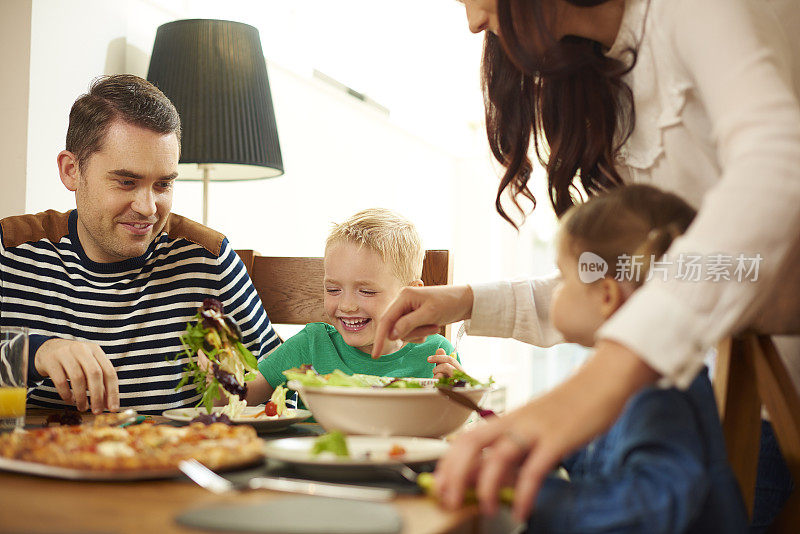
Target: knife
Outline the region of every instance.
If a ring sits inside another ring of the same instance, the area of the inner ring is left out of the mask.
[[[235,483],[218,475],[196,460],[192,459],[180,462],[179,467],[188,477],[199,485],[214,493],[221,494],[243,490],[262,489],[311,495],[347,499],[374,501],[388,501],[395,497],[395,491],[387,488],[377,488],[345,484],[323,483],[319,482],[278,477],[255,477],[243,483]]]

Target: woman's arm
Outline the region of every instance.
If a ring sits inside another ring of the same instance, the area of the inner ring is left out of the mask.
[[[667,281],[651,279],[599,330],[598,337],[618,341],[643,357],[651,367],[679,386],[686,386],[702,364],[703,352],[717,341],[749,323],[761,302],[758,298],[779,282],[775,275],[793,244],[799,244],[800,212],[800,108],[792,81],[791,54],[784,33],[769,11],[769,2],[744,2],[740,0],[681,0],[658,12],[667,20],[659,20],[671,37],[675,55],[692,78],[698,96],[709,117],[721,173],[719,182],[707,192],[694,222],[685,235],[676,241],[668,252],[668,260],[675,262],[681,257],[702,256],[706,262],[719,253],[735,258],[759,258],[757,277],[752,273],[742,279],[685,281],[677,280],[674,264]],[[749,267],[758,259],[744,263]]]
[[[467,331],[471,335],[512,338],[541,347],[547,347],[563,342],[563,336],[554,328],[550,319],[550,309],[553,293],[560,280],[560,273],[556,272],[548,276],[534,279],[471,285],[474,296],[471,318],[467,324]]]
[[[551,346],[564,340],[548,319],[553,290],[560,280],[559,272],[549,276],[537,279],[458,286],[407,287],[403,289],[384,312],[377,324],[372,358],[379,358],[385,339],[401,339],[411,342],[420,342],[427,336],[438,332],[440,326],[467,319],[467,331],[472,335],[513,338],[539,346]]]

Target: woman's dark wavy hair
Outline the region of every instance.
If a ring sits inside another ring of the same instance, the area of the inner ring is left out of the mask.
[[[498,213],[513,226],[518,227],[501,205],[501,196],[508,187],[515,207],[525,216],[518,197],[528,198],[536,208],[536,199],[527,186],[532,168],[528,153],[532,137],[537,158],[547,171],[550,200],[558,217],[583,200],[575,177],[589,197],[623,183],[614,166],[615,155],[633,130],[635,119],[632,91],[621,79],[632,68],[636,58],[636,50],[630,50],[630,64],[604,56],[601,43],[568,35],[557,42],[546,26],[545,19],[554,17],[555,2],[544,0],[498,0],[499,36],[486,31],[481,70],[487,134],[492,154],[506,169],[499,186],[495,203]],[[608,0],[566,0],[575,5],[585,7],[601,4]]]

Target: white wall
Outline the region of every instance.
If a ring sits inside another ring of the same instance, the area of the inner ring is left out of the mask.
[[[382,64],[371,62],[367,68],[385,68],[385,75],[407,79],[419,70],[419,78],[410,85],[406,114],[388,116],[310,76],[310,71],[271,60],[265,44],[271,85],[286,173],[278,178],[253,182],[211,183],[208,224],[224,232],[236,248],[254,248],[267,255],[319,255],[330,224],[368,206],[383,206],[401,212],[417,224],[427,248],[447,248],[453,252],[456,284],[544,274],[552,269],[553,218],[544,189],[536,190],[541,206],[518,234],[493,209],[498,177],[482,129],[469,102],[481,102],[477,82],[460,82],[458,93],[446,84],[465,69],[478,68],[479,43],[470,41],[472,63],[459,66],[455,58],[467,55],[451,43],[427,56],[421,53]],[[214,17],[236,20],[246,3],[233,2],[227,17],[226,4],[161,0],[131,0],[110,2],[103,0],[32,0],[28,136],[17,136],[27,141],[27,171],[14,173],[14,183],[27,189],[25,212],[74,208],[74,199],[59,182],[54,157],[63,147],[70,105],[97,74],[127,72],[145,76],[157,26],[174,19]],[[468,372],[482,377],[493,375],[499,383],[507,385],[509,405],[519,405],[535,391],[553,383],[554,372],[548,369],[549,353],[515,341],[467,337],[460,350]],[[178,182],[173,211],[199,221],[201,213],[201,186],[195,182]],[[277,18],[268,23],[279,28],[281,15],[291,19],[295,3],[275,2]],[[413,40],[418,49],[433,48],[439,35],[422,33]],[[3,3],[1,20],[13,26],[12,16],[24,20],[24,13],[11,13]],[[3,98],[23,102],[24,97],[2,88]],[[319,42],[303,56],[312,61],[319,49]],[[465,32],[460,17],[449,31]],[[429,106],[426,117],[419,114],[423,103]],[[288,61],[289,50],[275,55]],[[444,79],[433,79],[439,69],[444,72]],[[303,20],[294,19],[292,24],[303,28]],[[372,40],[381,37],[372,29]]]
[[[126,23],[124,3],[101,0],[82,0],[78,3],[55,0],[34,0],[32,15],[30,73],[30,108],[28,129],[27,182],[26,212],[33,213],[53,209],[65,211],[74,207],[74,196],[60,183],[55,156],[64,148],[70,107],[76,98],[86,92],[92,79],[103,74],[123,72],[125,67],[125,47]]]
[[[385,116],[363,103],[314,79],[301,77],[271,65],[269,71],[285,170],[284,176],[264,181],[217,183],[210,184],[209,224],[236,239],[237,246],[258,249],[262,254],[321,255],[323,242],[332,222],[342,220],[364,207],[381,206],[399,211],[417,223],[429,249],[450,246],[450,223],[453,206],[448,199],[453,175],[453,157],[392,125]],[[199,218],[200,202],[200,184],[180,183],[180,200],[175,202],[175,210]]]
[[[0,128],[0,144],[3,148],[4,159],[2,185],[2,194],[0,194],[0,218],[25,212],[26,191],[25,186],[27,151],[29,72],[31,40],[31,0],[10,0],[3,5],[3,11],[0,17],[0,64],[3,70],[2,101],[2,128]]]

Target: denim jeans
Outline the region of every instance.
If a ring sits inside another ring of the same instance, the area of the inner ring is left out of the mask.
[[[762,419],[760,448],[753,515],[749,532],[753,534],[765,533],[780,511],[794,488],[794,482],[784,459],[780,451],[775,434],[770,423]]]
[[[746,533],[748,523],[743,501],[735,478],[728,464],[725,445],[710,382],[705,371],[701,371],[688,390],[647,388],[630,400],[619,419],[608,432],[563,462],[571,481],[548,477],[540,490],[528,528],[530,533],[580,533],[705,534],[718,532],[728,534]]]

